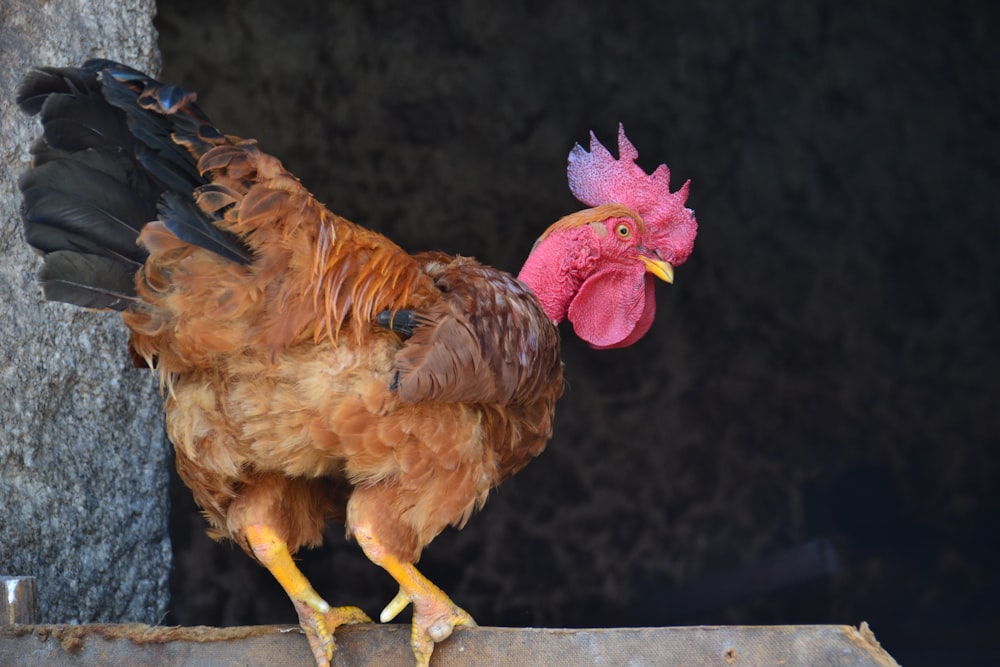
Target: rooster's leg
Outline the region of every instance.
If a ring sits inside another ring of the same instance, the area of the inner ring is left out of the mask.
[[[457,606],[444,592],[420,573],[412,563],[404,562],[387,551],[368,526],[355,524],[353,528],[353,535],[370,560],[383,568],[396,580],[400,587],[399,592],[383,611],[380,617],[381,622],[389,622],[412,601],[414,607],[411,636],[411,644],[416,660],[417,667],[427,667],[435,644],[449,637],[456,626],[476,626],[475,622],[469,614]]]
[[[332,607],[319,596],[295,564],[286,544],[270,526],[258,523],[244,527],[243,534],[257,560],[267,568],[286,592],[293,603],[317,663],[318,667],[329,667],[335,646],[333,633],[338,626],[345,624],[370,623],[369,617],[356,607]]]

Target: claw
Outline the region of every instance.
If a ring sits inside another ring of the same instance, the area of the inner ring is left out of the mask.
[[[318,667],[330,667],[335,647],[334,632],[341,624],[371,623],[371,619],[359,608],[346,606],[333,608],[319,596],[296,566],[286,544],[271,527],[265,524],[252,524],[244,528],[244,535],[255,557],[269,570],[291,599],[298,615],[301,627],[306,636]]]
[[[462,626],[471,627],[476,627],[477,625],[470,615],[460,608],[454,607],[452,613],[446,618],[440,618],[435,621],[428,627],[426,631],[429,637],[436,643],[442,641],[447,638],[452,634],[454,627]]]
[[[345,606],[332,608],[321,600],[326,612],[315,609],[307,602],[295,601],[295,607],[298,613],[301,626],[309,643],[318,667],[329,667],[336,645],[334,634],[335,630],[341,625],[370,623],[371,619],[359,608],[351,606]]]
[[[440,589],[419,572],[412,563],[406,562],[387,552],[370,527],[362,523],[355,523],[352,528],[353,535],[369,559],[384,568],[399,584],[400,590],[384,609],[380,617],[383,622],[393,619],[412,601],[414,607],[411,631],[411,645],[418,667],[428,667],[435,644],[448,638],[456,626],[476,626],[475,622],[467,612],[460,608]]]
[[[470,615],[456,605],[444,593],[426,598],[415,599],[414,606],[415,610],[411,633],[411,645],[418,667],[428,667],[435,644],[444,640],[451,636],[455,627],[462,626],[473,627],[477,625]]]
[[[325,621],[324,615],[304,600],[295,600],[294,605],[299,617],[299,623],[306,637],[315,660],[318,667],[329,667],[335,647],[335,642],[332,634]]]
[[[334,627],[338,627],[342,625],[369,624],[374,622],[364,611],[355,606],[342,606],[340,607],[332,608],[326,615],[327,624]]]
[[[395,618],[411,603],[411,599],[401,587],[396,595],[386,606],[380,615],[380,622],[387,623]]]

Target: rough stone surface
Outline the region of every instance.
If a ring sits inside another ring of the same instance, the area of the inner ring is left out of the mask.
[[[998,395],[1000,372],[1000,228],[995,190],[1000,177],[998,6],[973,2],[805,2],[578,1],[487,3],[452,1],[362,3],[162,0],[159,14],[165,74],[195,90],[222,129],[256,137],[337,212],[387,233],[409,249],[442,248],[515,270],[544,225],[575,208],[565,182],[565,155],[593,129],[607,142],[622,120],[648,169],[667,159],[678,183],[687,177],[702,229],[694,253],[671,287],[658,290],[658,319],[649,337],[629,350],[597,353],[564,336],[568,389],[557,411],[556,435],[545,453],[497,492],[463,531],[442,534],[422,558],[425,571],[483,624],[564,626],[684,623],[870,623],[901,664],[993,664],[996,655],[975,661],[973,637],[988,637],[997,627],[1000,491]],[[178,505],[175,618],[185,623],[288,622],[294,614],[269,576],[241,553],[207,542],[198,515]],[[815,538],[829,539],[841,563],[833,576],[699,613],[667,602],[675,586],[747,565]],[[332,548],[304,555],[305,568],[329,601],[378,612],[396,589],[332,528]],[[968,650],[962,660],[933,648]]]
[[[12,102],[17,82],[32,65],[73,65],[91,57],[111,57],[154,72],[159,66],[152,0],[69,0],[39,3],[32,0],[0,2],[0,572],[37,577],[40,614],[42,622],[161,621],[167,608],[170,547],[167,531],[168,446],[163,432],[160,401],[153,377],[132,368],[125,349],[126,335],[118,317],[44,302],[34,278],[38,263],[22,239],[18,211],[17,176],[28,164],[27,146],[38,131],[36,122],[23,116]]]

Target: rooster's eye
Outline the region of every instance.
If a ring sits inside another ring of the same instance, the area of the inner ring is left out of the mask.
[[[619,238],[626,239],[631,235],[631,230],[626,224],[622,223],[616,226],[616,232]]]

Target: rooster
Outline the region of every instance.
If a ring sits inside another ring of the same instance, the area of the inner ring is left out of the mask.
[[[119,63],[94,59],[77,68],[40,68],[26,75],[17,93],[21,109],[40,118],[44,134],[32,144],[33,165],[21,178],[25,240],[44,256],[40,279],[46,299],[122,312],[134,361],[156,370],[164,392],[167,432],[175,448],[177,470],[206,516],[212,538],[232,540],[271,572],[291,599],[318,666],[330,665],[337,626],[370,621],[357,607],[332,607],[316,592],[292,560],[298,549],[319,545],[326,520],[340,521],[368,558],[398,581],[399,592],[379,617],[385,623],[413,603],[411,643],[417,665],[428,665],[435,644],[474,620],[414,567],[423,549],[448,525],[462,527],[495,487],[540,454],[551,434],[555,404],[564,389],[557,324],[568,319],[577,335],[597,349],[628,346],[646,334],[654,318],[654,280],[673,281],[673,271],[692,251],[697,226],[693,211],[685,207],[689,183],[672,194],[665,164],[649,175],[636,164],[637,152],[619,126],[617,160],[591,135],[589,152],[577,144],[568,157],[570,190],[589,208],[564,217],[541,234],[517,278],[469,259],[432,252],[410,255],[383,236],[329,212],[273,157],[250,141],[220,133],[196,104],[194,93],[162,83]]]

